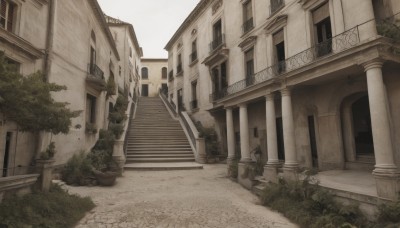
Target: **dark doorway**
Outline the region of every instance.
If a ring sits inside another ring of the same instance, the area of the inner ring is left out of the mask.
[[[310,138],[310,142],[312,159],[312,165],[314,168],[318,168],[318,157],[316,141],[315,123],[314,116],[308,116],[309,134]]]
[[[330,17],[328,17],[322,21],[317,24],[316,25],[317,37],[318,41],[317,48],[317,55],[318,57],[326,55],[332,52],[332,33]]]
[[[163,83],[161,88],[163,93],[166,95],[168,94],[168,85]]]
[[[353,103],[352,108],[353,125],[355,141],[356,149],[356,155],[359,156],[367,155],[372,156],[374,155],[373,139],[372,132],[371,120],[369,103],[368,96],[364,96]]]
[[[181,89],[180,88],[177,92],[178,98],[177,96],[178,100],[178,107],[179,111],[183,111],[184,110],[183,101],[183,90]]]
[[[142,87],[142,91],[141,96],[144,97],[148,97],[148,85],[147,84],[143,84]]]
[[[2,175],[3,177],[7,177],[8,173],[9,164],[10,150],[11,144],[12,134],[11,132],[7,132],[6,136],[6,140],[4,156],[3,165],[3,170]]]
[[[285,61],[286,57],[285,56],[285,43],[283,42],[276,44],[276,52],[277,56],[276,56],[278,64],[278,73],[282,73],[284,72],[286,68]]]
[[[280,117],[276,119],[276,128],[277,132],[278,156],[279,160],[283,161],[285,160],[284,145],[283,128],[283,121],[281,117]]]

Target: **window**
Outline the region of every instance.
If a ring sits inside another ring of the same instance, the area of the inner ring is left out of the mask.
[[[162,71],[162,79],[167,79],[167,68],[165,67],[163,67],[161,71]]]
[[[178,61],[177,68],[177,74],[181,73],[183,69],[182,68],[182,59],[181,54],[178,54],[178,58],[177,63]]]
[[[216,49],[222,45],[224,41],[223,39],[222,28],[222,24],[221,20],[218,20],[213,26],[213,40],[210,46],[211,51],[215,50]]]
[[[284,36],[284,32],[285,31],[281,30],[280,31],[274,34],[273,37],[273,41],[275,52],[275,61],[277,64],[277,73],[281,73],[286,69],[285,64],[285,58],[286,60],[285,53],[285,47]]]
[[[7,64],[9,65],[10,69],[11,70],[15,72],[19,72],[20,70],[20,65],[21,65],[20,63],[6,57],[5,59]]]
[[[245,52],[245,61],[246,79],[247,79],[246,82],[247,85],[251,85],[252,83],[252,78],[254,74],[254,50],[252,47],[251,49]]]
[[[280,9],[284,6],[284,0],[270,0],[270,13],[271,15],[278,11]]]
[[[147,67],[143,67],[142,70],[142,79],[148,79],[148,68]]]
[[[192,110],[198,108],[197,99],[197,80],[196,80],[192,82],[191,85],[192,96],[191,107]]]
[[[318,57],[321,56],[328,54],[332,52],[332,33],[330,17],[329,12],[329,7],[328,3],[327,3],[314,10],[313,13],[313,18],[315,34],[316,39],[317,43],[316,50],[316,54]]]
[[[192,49],[191,58],[191,62],[195,62],[193,61],[197,60],[197,40],[194,40],[192,43]]]
[[[10,32],[13,32],[15,11],[16,6],[8,1],[4,0],[1,0],[0,9],[0,26],[4,29]]]
[[[252,1],[250,0],[243,4],[243,23],[242,27],[243,33],[246,33],[252,29],[253,29],[254,26],[253,21],[252,5]]]
[[[212,70],[212,76],[213,86],[214,92],[220,92],[225,88],[227,87],[227,72],[226,61],[218,66],[214,67]]]
[[[86,105],[86,122],[89,123],[94,124],[96,121],[96,97],[93,96],[89,94],[87,94]]]

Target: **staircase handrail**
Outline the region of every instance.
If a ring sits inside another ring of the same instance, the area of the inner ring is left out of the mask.
[[[177,115],[177,114],[168,101],[165,95],[160,90],[160,94],[159,92],[160,97],[171,114],[175,116],[179,121],[188,139],[195,156],[197,162],[202,164],[206,163],[205,142],[204,138],[200,137],[200,134],[192,120],[186,111],[179,111],[179,115]]]
[[[168,99],[162,91],[163,90],[159,90],[159,95],[162,100],[167,108],[167,109],[174,118],[176,118],[178,116],[175,109],[173,108],[171,103],[168,100]]]

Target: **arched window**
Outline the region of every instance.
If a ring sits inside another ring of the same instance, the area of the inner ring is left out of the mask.
[[[148,79],[148,68],[147,67],[143,67],[141,71],[142,71],[142,79]]]
[[[167,69],[168,68],[164,67],[162,69],[162,79],[167,79]]]

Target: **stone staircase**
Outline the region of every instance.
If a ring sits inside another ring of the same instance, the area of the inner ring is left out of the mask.
[[[194,154],[187,138],[178,120],[173,119],[169,113],[161,99],[157,97],[152,98],[148,97],[141,97],[138,104],[135,118],[131,122],[129,133],[127,139],[127,152],[125,170],[133,169],[134,170],[174,170],[197,169],[202,169],[201,165],[195,163]]]

